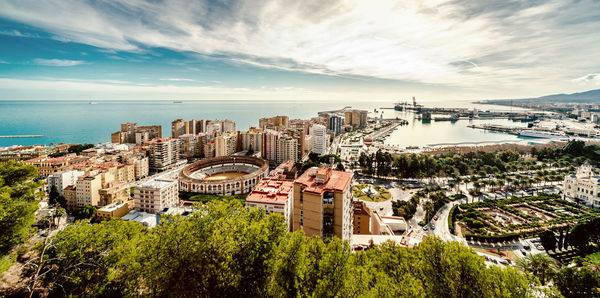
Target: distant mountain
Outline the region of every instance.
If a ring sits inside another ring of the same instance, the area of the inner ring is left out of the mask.
[[[583,103],[600,103],[600,89],[599,89],[582,92],[569,94],[556,94],[539,97],[535,98],[513,99],[504,99],[484,100],[483,102],[487,103],[491,103],[502,104],[513,102],[513,103],[522,102],[550,103],[556,102]]]

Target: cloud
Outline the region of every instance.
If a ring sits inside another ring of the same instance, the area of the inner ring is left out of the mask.
[[[84,43],[112,51],[144,52],[155,46],[183,52],[219,57],[234,63],[281,70],[329,75],[351,75],[486,89],[501,86],[511,91],[520,88],[533,90],[569,87],[572,79],[591,67],[600,67],[600,61],[590,61],[600,50],[600,40],[596,32],[600,25],[600,2],[591,0],[527,1],[500,1],[496,2],[455,0],[396,1],[286,0],[279,1],[235,0],[224,2],[207,0],[195,2],[174,0],[145,2],[131,0],[112,2],[66,0],[52,3],[29,0],[14,1],[0,0],[0,16],[41,28],[55,35],[58,40]]]
[[[588,74],[586,75],[572,80],[573,82],[581,84],[590,84],[588,83],[596,84],[600,85],[600,73],[591,73],[593,74]]]
[[[178,81],[193,82],[197,80],[186,78],[162,78],[159,80],[164,81]]]
[[[14,30],[0,30],[0,35],[3,35],[17,37],[37,38],[41,37],[37,34],[19,31],[21,30]]]
[[[39,58],[33,60],[33,63],[37,65],[45,66],[49,66],[66,67],[80,65],[86,63],[85,61],[79,60],[73,60],[51,59],[45,59]]]

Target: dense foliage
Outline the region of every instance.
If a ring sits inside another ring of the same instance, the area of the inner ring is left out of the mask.
[[[517,152],[509,150],[504,150],[493,152],[478,151],[465,153],[459,153],[451,152],[439,154],[404,154],[393,156],[389,153],[380,151],[372,154],[363,153],[359,156],[358,165],[364,173],[382,176],[391,176],[403,178],[450,177],[456,177],[475,174],[483,176],[492,174],[528,170],[543,170],[549,167],[562,168],[581,165],[586,159],[596,163],[600,160],[600,146],[596,145],[585,146],[584,141],[569,141],[564,147],[551,147],[540,149],[533,148],[530,152]],[[530,153],[533,158],[526,158],[526,153]]]
[[[390,242],[363,252],[352,253],[348,244],[337,239],[325,242],[317,238],[308,238],[301,232],[288,233],[281,215],[266,215],[261,209],[248,209],[235,202],[227,203],[217,202],[199,206],[199,210],[186,217],[176,216],[165,219],[155,229],[147,229],[137,223],[115,220],[90,225],[82,222],[65,228],[39,250],[46,248],[42,271],[50,270],[40,281],[39,286],[56,295],[109,296],[201,296],[210,297],[233,296],[265,296],[288,297],[304,296],[433,297],[524,297],[533,295],[532,290],[537,280],[512,268],[486,267],[483,260],[469,248],[457,242],[448,243],[430,237],[413,249],[404,248]],[[25,273],[31,276],[35,272],[31,270]]]
[[[32,225],[34,222],[34,214],[38,207],[38,199],[41,195],[40,188],[42,182],[33,182],[32,179],[38,175],[35,166],[21,164],[14,162],[10,162],[0,166],[0,257],[6,254],[16,245],[22,243],[27,240],[32,231]]]

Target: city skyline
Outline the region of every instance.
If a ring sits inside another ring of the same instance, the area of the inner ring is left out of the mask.
[[[110,99],[245,100],[405,100],[413,96],[426,100],[467,100],[534,97],[555,93],[570,93],[600,88],[600,61],[594,59],[600,48],[600,36],[595,32],[600,24],[600,1],[580,1],[483,3],[476,1],[427,1],[419,3],[388,1],[368,2],[332,1],[325,4],[317,2],[232,2],[197,1],[192,3],[173,1],[147,3],[134,1],[98,3],[79,1],[40,3],[33,1],[0,1],[0,88],[3,100],[46,99],[106,100]]]

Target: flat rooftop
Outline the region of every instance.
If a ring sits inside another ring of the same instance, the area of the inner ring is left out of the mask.
[[[129,204],[126,202],[122,202],[124,203],[112,203],[108,205],[102,207],[98,209],[98,211],[107,212],[111,212],[116,210],[120,208],[124,205],[125,205]]]
[[[175,180],[168,179],[164,179],[156,178],[158,179],[153,179],[145,182],[138,186],[138,187],[143,188],[148,188],[161,189],[170,185],[175,182],[177,181]]]
[[[320,194],[326,191],[344,191],[350,184],[352,177],[352,173],[324,168],[318,168],[314,167],[304,172],[301,176],[296,179],[295,183],[301,184],[305,186],[304,191]],[[328,178],[320,182],[319,176],[325,176]]]
[[[246,202],[268,203],[279,204],[283,204],[287,201],[290,194],[293,190],[293,181],[267,178],[260,181],[255,187],[251,193],[246,197]]]

